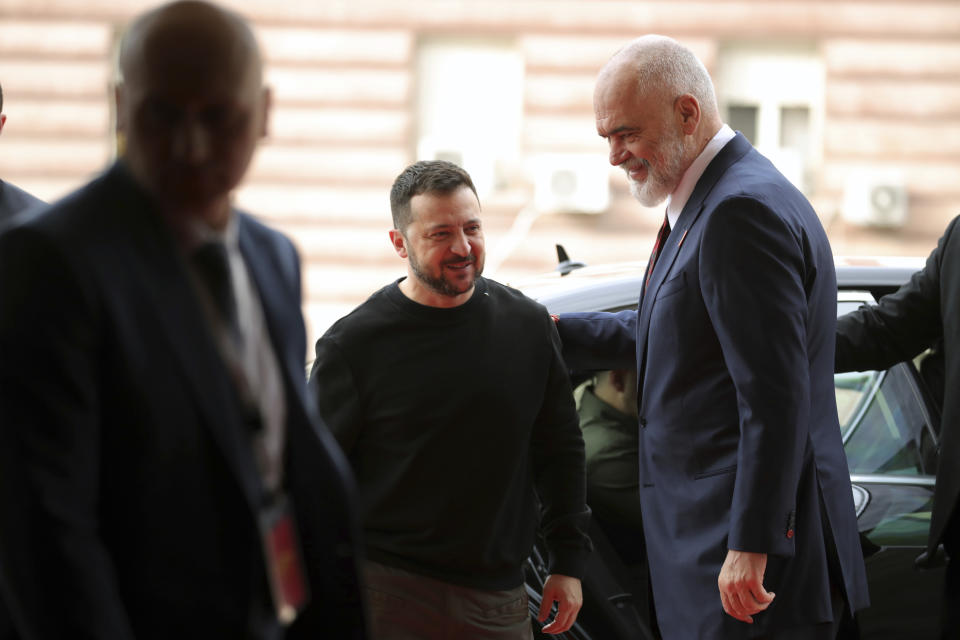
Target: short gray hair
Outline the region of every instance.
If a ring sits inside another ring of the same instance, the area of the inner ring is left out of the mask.
[[[640,37],[626,45],[615,54],[611,61],[631,65],[636,73],[637,91],[643,95],[662,92],[672,99],[684,94],[693,95],[698,101],[703,112],[710,115],[718,113],[717,100],[713,84],[707,69],[691,50],[673,39],[663,36],[653,34]]]

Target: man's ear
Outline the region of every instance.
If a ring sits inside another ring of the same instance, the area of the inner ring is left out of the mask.
[[[272,89],[269,87],[263,87],[261,94],[261,122],[259,123],[260,129],[259,134],[261,138],[267,137],[268,133],[269,117],[272,107]]]
[[[394,249],[401,258],[407,258],[408,254],[406,246],[406,242],[402,232],[396,229],[389,230],[389,236]]]
[[[674,109],[677,119],[678,124],[685,135],[691,135],[697,130],[701,117],[701,109],[698,101],[692,94],[683,94],[677,98],[674,104]]]
[[[116,146],[114,150],[118,158],[123,156],[126,148],[127,129],[129,124],[126,120],[126,111],[124,104],[126,97],[125,85],[120,81],[113,85],[113,102],[115,122]]]
[[[113,103],[116,122],[116,131],[125,131],[127,124],[125,120],[123,105],[125,97],[124,90],[124,86],[122,82],[113,85]]]
[[[2,132],[3,127],[6,121],[6,115],[4,114],[0,114],[0,132]]]

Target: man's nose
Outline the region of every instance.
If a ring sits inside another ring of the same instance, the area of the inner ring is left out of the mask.
[[[452,252],[459,256],[467,257],[471,252],[471,247],[468,236],[462,231],[455,234],[450,248]]]
[[[173,156],[182,162],[193,165],[202,163],[208,158],[210,151],[210,145],[209,132],[195,118],[187,118],[173,131],[172,148]]]
[[[614,139],[611,139],[609,145],[609,161],[611,165],[618,166],[628,159],[628,152],[624,144],[618,140]]]

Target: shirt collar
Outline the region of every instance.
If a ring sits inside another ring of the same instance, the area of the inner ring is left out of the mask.
[[[226,227],[222,230],[216,230],[212,228],[203,221],[198,219],[189,219],[185,221],[183,229],[184,235],[184,247],[188,254],[204,244],[212,242],[222,242],[231,254],[239,250],[237,215],[231,210]]]
[[[678,219],[695,187],[709,164],[720,151],[736,134],[727,124],[723,125],[685,172],[679,184],[669,197],[666,211],[670,224],[671,229],[675,228]]]

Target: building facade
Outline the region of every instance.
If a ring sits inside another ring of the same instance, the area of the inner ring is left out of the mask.
[[[650,32],[671,35],[692,47],[712,72],[725,120],[745,134],[811,197],[838,254],[927,255],[949,220],[960,211],[960,4],[955,0],[894,1],[890,0],[688,0],[653,2],[618,0],[235,0],[227,3],[252,20],[266,54],[266,79],[275,93],[270,132],[239,195],[239,202],[295,238],[305,262],[305,314],[314,335],[404,270],[389,244],[389,188],[396,174],[415,159],[446,158],[463,164],[477,180],[487,223],[488,274],[508,282],[554,266],[554,243],[563,243],[574,258],[590,262],[644,259],[661,217],[631,200],[622,172],[608,166],[605,143],[596,135],[591,102],[594,76],[611,54],[631,37]],[[115,150],[110,99],[115,44],[128,17],[152,4],[138,0],[0,0],[0,76],[8,121],[0,141],[0,176],[50,200],[81,184],[110,161]]]

